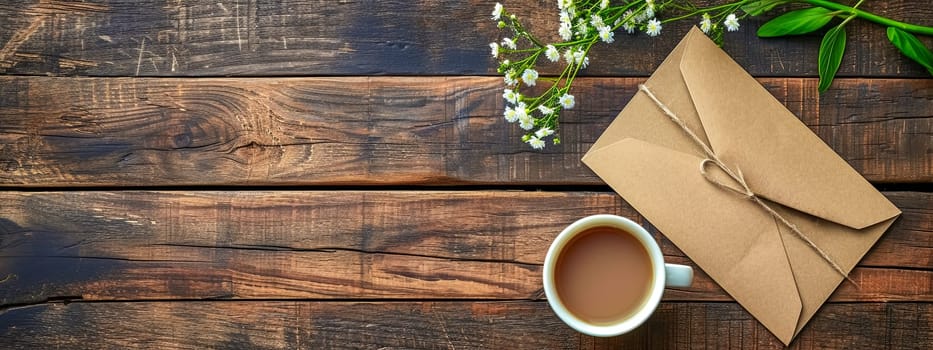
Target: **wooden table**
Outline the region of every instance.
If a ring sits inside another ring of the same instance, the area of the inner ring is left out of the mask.
[[[493,1],[226,1],[91,0],[84,2],[35,0],[0,4],[0,276],[0,348],[531,348],[781,348],[782,344],[699,269],[692,288],[668,289],[656,315],[634,333],[607,339],[583,336],[564,325],[549,309],[541,290],[541,264],[549,243],[564,226],[589,214],[610,213],[634,218],[651,228],[669,262],[694,264],[580,162],[580,158],[687,30],[690,23],[669,24],[660,38],[620,36],[614,45],[596,45],[586,75],[574,84],[579,107],[563,115],[562,145],[535,152],[518,141],[520,130],[502,120],[501,78],[495,75],[487,44],[500,35],[489,18]],[[727,34],[724,48],[829,145],[903,211],[903,215],[850,275],[862,288],[843,284],[791,345],[796,348],[931,348],[933,337],[933,82],[920,66],[901,57],[886,41],[883,28],[859,22],[850,25],[848,50],[834,88],[817,94],[816,63],[819,35],[770,40],[754,37],[761,20],[748,20],[740,32]],[[931,25],[933,10],[922,1],[865,2],[865,7],[895,18]],[[553,1],[507,1],[515,13],[526,14],[532,30],[557,30]]]

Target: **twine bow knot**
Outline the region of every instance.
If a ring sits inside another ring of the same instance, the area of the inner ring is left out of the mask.
[[[811,240],[794,224],[789,221],[772,208],[751,190],[738,167],[734,171],[724,164],[714,152],[687,126],[685,122],[674,114],[664,103],[660,101],[646,85],[639,83],[639,90],[645,93],[662,111],[668,117],[680,127],[696,144],[702,148],[707,158],[701,161],[699,167],[700,172],[707,181],[719,187],[736,193],[754,202],[782,224],[787,227],[832,266],[834,270],[850,282],[858,286],[838,264],[824,251]],[[706,169],[711,165],[717,167],[736,183],[739,187],[729,185],[713,177]]]

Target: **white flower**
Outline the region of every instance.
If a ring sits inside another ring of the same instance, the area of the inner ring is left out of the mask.
[[[511,107],[506,107],[504,112],[503,115],[507,122],[512,123],[513,123],[518,120],[518,115],[515,109]]]
[[[524,117],[520,116],[519,117],[518,122],[519,120],[519,125],[522,129],[526,130],[530,130],[534,127],[534,123],[535,119],[529,116],[525,115]]]
[[[503,8],[502,4],[497,2],[494,7],[494,9],[492,13],[492,19],[498,21],[501,17],[502,11],[503,13]]]
[[[588,57],[583,56],[585,53],[581,48],[573,53],[574,60],[576,64],[582,65],[585,69],[585,67],[588,63]]]
[[[574,96],[566,93],[559,98],[559,102],[563,107],[565,109],[571,109],[575,106],[575,101]]]
[[[541,128],[535,132],[535,136],[538,138],[543,138],[550,135],[554,134],[554,131],[547,127],[542,127],[544,128]]]
[[[726,27],[728,31],[736,31],[739,29],[740,25],[737,18],[734,13],[733,14],[729,14],[723,23]]]
[[[558,32],[563,41],[569,41],[572,37],[572,29],[570,23],[565,22],[561,22]]]
[[[546,47],[545,57],[552,62],[556,62],[560,58],[560,54],[558,50],[557,50],[555,46],[549,44]]]
[[[545,146],[545,142],[538,137],[534,136],[528,139],[527,143],[534,149],[543,149]]]
[[[647,5],[644,12],[644,17],[645,19],[649,18],[653,18],[655,15],[655,10],[653,0],[646,0],[646,5]]]
[[[564,10],[569,8],[573,6],[573,1],[571,0],[557,0],[557,4],[559,9]]]
[[[547,116],[553,113],[554,111],[553,109],[544,105],[537,106],[539,111],[542,115]]]
[[[512,104],[518,104],[521,98],[520,94],[510,89],[505,89],[502,96],[508,102]]]
[[[504,81],[507,86],[514,86],[518,82],[516,78],[515,77],[515,73],[513,69],[509,69],[504,75]]]
[[[570,24],[572,22],[569,13],[566,11],[561,11],[559,17],[559,21],[561,24],[566,23]]]
[[[580,36],[585,36],[586,34],[589,30],[587,23],[583,18],[582,18],[578,20],[577,27],[578,27],[577,34]]]
[[[516,44],[514,40],[510,38],[503,38],[502,41],[502,46],[515,50],[517,48]]]
[[[591,19],[590,24],[595,27],[600,27],[605,26],[604,20],[597,14],[591,15]]]
[[[623,29],[629,34],[633,34],[635,30],[635,28],[633,14],[632,10],[627,10],[620,19],[625,21],[623,24]]]
[[[709,32],[712,27],[711,19],[709,15],[705,12],[702,16],[702,19],[700,23],[700,29],[705,33],[709,33]]]
[[[491,53],[492,57],[497,58],[498,58],[499,54],[499,46],[497,43],[493,42],[494,43],[490,43],[489,45],[491,49]]]
[[[599,32],[599,35],[600,39],[606,43],[612,43],[614,40],[614,34],[611,30],[611,27],[607,26],[603,26],[598,28]]]
[[[607,8],[609,4],[609,0],[602,0],[600,3],[600,9],[605,9]]]
[[[646,32],[648,35],[653,37],[659,35],[662,29],[661,22],[656,19],[652,19],[648,21],[646,28]]]
[[[519,102],[517,106],[515,106],[515,116],[520,120],[524,119],[529,118],[528,113],[528,106],[525,105],[525,102]]]
[[[533,69],[526,69],[523,73],[521,78],[527,86],[535,86],[536,84],[536,79],[537,79],[539,75],[537,71]]]
[[[565,51],[564,55],[563,55],[565,60],[568,65],[573,63],[574,61],[574,54],[572,49],[569,49]]]

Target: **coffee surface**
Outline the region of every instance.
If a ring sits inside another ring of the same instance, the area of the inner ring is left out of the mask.
[[[569,311],[584,321],[598,325],[616,322],[629,317],[639,310],[646,301],[652,287],[652,264],[647,251],[637,238],[623,230],[610,227],[596,227],[588,229],[575,237],[564,247],[556,262],[555,283],[558,297]]]

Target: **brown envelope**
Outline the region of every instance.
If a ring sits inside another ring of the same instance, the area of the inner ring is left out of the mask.
[[[753,201],[711,183],[699,173],[704,152],[640,90],[583,158],[583,162],[642,214],[784,343],[788,345],[844,278],[823,257]],[[644,84],[700,137],[729,168],[740,170],[751,190],[807,236],[848,273],[900,214],[899,210],[806,127],[773,96],[700,31],[694,27]]]

